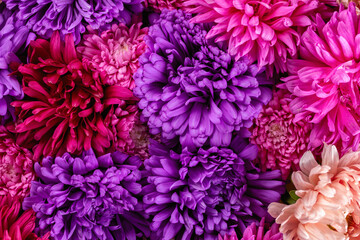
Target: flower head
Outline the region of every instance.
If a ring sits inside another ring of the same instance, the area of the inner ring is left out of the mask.
[[[238,228],[242,231],[254,221],[258,221],[262,217],[267,216],[266,209],[268,204],[279,199],[284,190],[284,184],[280,179],[280,171],[261,173],[250,162],[256,157],[257,151],[256,147],[237,136],[232,142],[231,148],[212,147],[207,149],[201,148],[196,152],[190,152],[185,147],[180,154],[156,142],[152,142],[150,146],[150,158],[144,161],[147,172],[147,179],[149,184],[143,188],[145,212],[152,216],[150,228],[157,236],[153,239],[210,239],[217,239],[219,234],[223,235],[231,232],[234,228]]]
[[[54,0],[43,1],[31,0],[4,0],[8,9],[19,9],[18,17],[26,22],[26,26],[42,37],[47,38],[51,38],[53,31],[59,30],[62,36],[64,36],[69,33],[73,33],[76,43],[80,42],[81,35],[86,30],[85,26],[89,24],[92,28],[97,29],[104,25],[113,21],[119,21],[128,24],[131,22],[131,15],[141,13],[143,9],[142,4],[142,0],[88,0],[86,1],[80,0],[60,1]]]
[[[218,46],[204,39],[206,32],[203,25],[189,23],[192,14],[186,14],[179,10],[171,11],[164,9],[156,23],[149,30],[149,35],[146,41],[148,49],[140,58],[140,67],[134,76],[136,87],[133,93],[140,98],[139,106],[142,110],[142,119],[147,121],[152,134],[162,133],[164,139],[172,139],[180,135],[181,145],[189,147],[198,147],[208,144],[212,146],[226,146],[230,144],[232,131],[237,131],[242,127],[250,127],[254,118],[258,115],[262,108],[271,98],[271,90],[264,85],[273,83],[267,79],[264,69],[260,69],[255,65],[248,65],[247,59],[243,58],[236,62]]]
[[[355,151],[360,143],[360,114],[358,110],[360,103],[359,99],[360,93],[359,88],[360,70],[360,30],[358,26],[360,18],[356,15],[355,4],[350,4],[348,9],[341,8],[339,12],[335,12],[327,24],[318,16],[316,27],[311,27],[306,30],[301,37],[300,55],[301,59],[295,59],[289,60],[289,76],[283,79],[287,88],[296,97],[290,104],[291,111],[296,114],[295,122],[304,119],[308,117],[310,122],[314,124],[310,137],[310,146],[313,148],[320,146],[323,142],[336,145],[344,154],[351,146]]]
[[[90,28],[91,33],[83,36],[82,46],[78,47],[78,50],[84,59],[88,60],[94,69],[99,72],[102,83],[110,85],[118,85],[132,89],[135,87],[133,77],[133,75],[139,67],[138,57],[145,52],[146,45],[143,39],[147,32],[147,28],[140,29],[141,23],[134,24],[129,29],[125,24],[121,23],[119,25],[113,24],[111,28],[112,29],[102,32],[99,37],[98,33]]]
[[[4,126],[0,126],[0,196],[7,195],[14,197],[14,196],[23,197],[27,196],[29,193],[31,181],[35,179],[35,174],[33,168],[33,154],[27,149],[20,146],[16,144],[16,140],[14,135],[7,131],[7,130]]]
[[[280,90],[273,93],[273,98],[263,110],[255,121],[250,139],[252,143],[257,145],[259,149],[260,166],[262,170],[269,169],[280,169],[285,180],[292,170],[299,170],[298,164],[301,157],[307,149],[307,144],[309,141],[311,126],[305,119],[294,122],[295,115],[291,113],[289,105],[291,101],[290,94],[284,90]]]
[[[5,196],[0,196],[0,239],[7,240],[47,240],[49,236],[48,232],[42,238],[37,236],[32,232],[35,227],[35,214],[33,210],[28,210],[19,215],[21,208],[21,203],[17,197],[12,197],[7,195]]]
[[[122,140],[118,135],[116,124],[120,118],[125,119],[122,123],[132,119],[130,115],[136,114],[136,109],[137,100],[129,89],[118,86],[103,86],[98,77],[87,64],[81,62],[77,57],[72,36],[67,34],[64,45],[60,40],[59,32],[55,32],[49,42],[42,39],[38,39],[30,44],[29,53],[29,63],[19,67],[18,71],[23,75],[23,90],[27,98],[22,101],[17,101],[12,104],[18,108],[20,121],[15,129],[19,133],[18,142],[22,144],[30,141],[34,146],[34,155],[37,160],[43,155],[48,156],[61,155],[66,151],[79,155],[83,149],[88,150],[92,147],[97,153],[103,153],[108,149],[113,149],[117,142]],[[122,131],[131,129],[118,127]]]
[[[264,235],[265,225],[265,219],[263,218],[260,222],[259,226],[257,227],[255,222],[248,226],[244,232],[241,240],[255,240],[253,239],[260,240],[283,240],[282,232],[281,234],[279,231],[279,227],[278,225],[274,223],[266,233]]]
[[[357,227],[360,223],[360,187],[360,152],[352,152],[345,154],[340,160],[336,147],[332,145],[325,145],[322,154],[322,161],[321,165],[317,163],[311,152],[306,152],[300,160],[300,171],[292,173],[292,180],[296,188],[296,195],[300,197],[293,205],[287,205],[279,203],[271,203],[269,207],[269,213],[276,218],[276,223],[280,224],[280,230],[283,234],[285,239],[310,239],[314,240],[327,239],[356,239],[360,234],[359,227]]]
[[[0,39],[1,44],[0,57],[0,123],[3,122],[11,117],[15,119],[14,111],[10,104],[14,99],[23,99],[23,94],[20,83],[14,76],[10,76],[10,73],[15,69],[10,69],[21,62],[16,55],[17,53],[21,51],[21,47],[28,44],[31,40],[35,38],[35,35],[30,33],[27,27],[16,16],[17,12],[6,9],[4,4],[0,2],[0,32],[1,30]]]
[[[142,190],[140,168],[143,162],[137,157],[131,157],[120,152],[116,152],[96,158],[92,150],[84,152],[80,157],[73,157],[67,153],[60,157],[53,158],[49,157],[44,158],[41,165],[37,163],[34,168],[40,179],[32,184],[30,197],[25,199],[23,205],[24,209],[32,208],[36,213],[38,221],[38,230],[41,234],[49,230],[54,240],[65,239],[73,240],[78,239],[98,239],[103,240],[124,239],[135,239],[142,236],[142,231],[147,237],[149,233],[145,220],[138,212],[142,210],[138,195]],[[71,224],[67,224],[70,220]]]
[[[207,38],[211,38],[216,37],[216,41],[225,41],[228,45],[228,52],[233,55],[238,59],[244,56],[248,56],[251,64],[256,61],[260,67],[270,65],[274,65],[277,71],[286,71],[286,62],[288,58],[296,55],[299,42],[299,35],[295,28],[308,26],[312,23],[308,15],[317,9],[319,4],[317,0],[300,0],[296,1],[290,0],[242,0],[236,1],[222,0],[218,1],[208,0],[187,0],[184,5],[194,7],[189,12],[198,14],[193,18],[193,22],[202,23],[216,22],[207,35]]]

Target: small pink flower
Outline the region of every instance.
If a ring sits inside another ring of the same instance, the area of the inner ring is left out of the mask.
[[[295,204],[289,205],[278,203],[271,203],[269,206],[269,213],[276,218],[276,223],[280,224],[280,230],[283,234],[285,239],[309,239],[313,240],[332,239],[336,240],[355,239],[360,235],[359,227],[357,227],[360,223],[360,187],[360,152],[352,152],[345,154],[340,160],[336,147],[332,145],[325,145],[322,154],[322,165],[318,164],[311,152],[306,152],[300,161],[300,171],[293,173],[292,180],[296,188],[296,194],[300,197]]]
[[[28,195],[29,193],[31,181],[35,179],[35,174],[33,168],[33,156],[31,152],[27,149],[23,148],[16,144],[16,140],[14,135],[8,131],[4,126],[0,126],[0,196],[9,194],[11,197],[17,196],[24,197]]]
[[[301,157],[307,149],[307,144],[309,141],[311,126],[305,119],[295,122],[294,120],[295,116],[291,113],[289,105],[291,101],[290,94],[283,89],[273,93],[273,98],[258,116],[252,129],[252,134],[250,138],[252,143],[257,145],[259,149],[259,158],[260,168],[264,171],[267,169],[280,169],[282,173],[283,179],[286,179],[292,170],[299,170],[298,164]]]
[[[141,23],[134,24],[129,29],[125,24],[121,23],[119,25],[113,24],[110,30],[102,32],[100,36],[97,32],[88,27],[90,33],[83,36],[84,40],[81,46],[76,49],[81,53],[83,59],[89,61],[89,62],[95,70],[99,72],[101,80],[103,84],[114,85],[114,84],[131,89],[135,87],[132,75],[135,73],[139,66],[138,57],[143,54],[146,48],[146,45],[143,39],[149,29],[145,28],[141,28]]]
[[[286,62],[289,57],[295,56],[300,42],[297,28],[309,26],[312,22],[308,15],[313,15],[318,8],[319,4],[318,0],[299,0],[295,1],[291,0],[239,0],[235,1],[229,0],[186,0],[185,5],[193,8],[188,11],[198,14],[193,19],[194,22],[201,23],[207,23],[214,22],[215,24],[208,33],[207,38],[216,37],[216,41],[224,41],[228,43],[228,52],[233,55],[238,59],[244,56],[249,56],[251,63],[257,61],[259,66],[274,65],[277,71],[286,72]]]

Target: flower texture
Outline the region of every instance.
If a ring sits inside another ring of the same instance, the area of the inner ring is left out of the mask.
[[[354,2],[356,5],[356,11],[359,16],[360,12],[360,8],[359,10],[360,5],[360,1],[358,0],[336,0],[336,3],[340,5],[345,5],[343,6],[348,7],[350,2]]]
[[[232,231],[231,234],[225,234],[223,239],[219,233],[218,240],[238,240],[237,235],[235,231]]]
[[[247,59],[243,58],[236,62],[218,46],[205,39],[206,32],[203,25],[198,25],[189,23],[192,14],[186,14],[179,10],[171,11],[164,9],[156,23],[150,27],[146,41],[148,49],[140,58],[140,67],[135,75],[135,85],[134,94],[140,98],[139,106],[142,110],[142,120],[147,121],[152,134],[161,133],[165,139],[173,139],[179,135],[182,146],[199,147],[208,144],[212,146],[226,146],[230,144],[232,132],[237,131],[242,127],[250,127],[254,118],[258,115],[262,108],[271,98],[271,90],[265,86],[273,82],[267,79],[264,69],[260,69],[255,65],[248,65]]]
[[[150,8],[156,11],[156,12],[160,12],[164,9],[174,10],[176,9],[180,9],[185,10],[184,4],[184,0],[145,0],[144,2],[146,7]]]
[[[94,69],[95,69],[100,73],[100,77],[103,84],[113,85],[117,85],[131,89],[135,87],[133,76],[139,66],[138,57],[145,52],[146,45],[143,39],[149,29],[145,28],[141,29],[141,23],[134,24],[129,29],[125,24],[121,23],[119,25],[113,24],[111,28],[112,29],[102,32],[99,37],[98,33],[90,28],[90,33],[83,36],[82,46],[78,47],[78,50],[84,59],[88,60]]]
[[[265,225],[265,221],[264,217],[261,221],[259,226],[257,228],[256,223],[253,223],[248,227],[246,229],[241,240],[283,240],[283,236],[282,235],[279,231],[279,227],[278,225],[274,223],[266,233],[264,235]]]
[[[28,210],[19,215],[21,208],[21,203],[17,197],[13,198],[8,195],[6,196],[0,196],[0,239],[7,240],[47,240],[49,236],[49,232],[42,237],[37,236],[32,232],[35,227],[35,214],[33,210]]]
[[[131,157],[119,152],[110,153],[97,158],[91,149],[85,152],[79,157],[73,157],[68,153],[56,158],[48,157],[44,158],[41,165],[36,163],[35,170],[40,179],[32,183],[30,197],[25,199],[23,205],[24,209],[32,208],[36,213],[38,224],[37,231],[42,234],[51,231],[51,237],[56,240],[65,239],[71,240],[80,239],[92,239],[109,240],[116,239],[123,240],[128,239],[134,240],[141,236],[143,231],[148,237],[149,233],[145,220],[138,212],[142,210],[138,197],[142,187],[140,183],[142,161],[137,157]]]
[[[310,135],[310,147],[315,148],[319,146],[324,142],[331,144],[335,144],[343,154],[350,148],[357,151],[360,141],[360,114],[358,110],[360,103],[359,99],[360,93],[359,88],[360,70],[360,30],[358,27],[360,18],[356,15],[355,4],[350,4],[348,9],[341,8],[339,12],[334,12],[330,21],[326,23],[318,16],[316,27],[308,28],[301,37],[300,59],[295,59],[289,60],[289,76],[283,79],[287,88],[296,97],[290,104],[291,111],[296,114],[295,122],[300,120],[307,119],[314,125]]]
[[[327,239],[337,240],[356,239],[360,236],[360,231],[359,227],[360,221],[360,188],[360,152],[352,152],[345,154],[340,160],[336,147],[333,145],[325,145],[322,154],[322,163],[319,165],[310,151],[305,153],[300,161],[300,171],[292,173],[292,180],[296,188],[296,194],[299,198],[293,205],[287,205],[280,203],[271,203],[269,207],[269,213],[276,218],[276,223],[280,224],[280,232],[284,234],[284,239],[297,239],[301,240],[310,239],[314,240]]]
[[[65,151],[79,155],[83,149],[88,150],[92,147],[98,153],[103,153],[108,149],[112,149],[122,140],[118,135],[117,128],[121,131],[130,130],[125,127],[127,119],[131,120],[136,112],[137,100],[129,89],[118,86],[102,86],[100,80],[87,64],[83,64],[77,57],[72,36],[67,34],[64,45],[60,40],[59,32],[55,32],[50,41],[38,39],[30,44],[29,53],[29,63],[19,67],[18,71],[23,75],[23,90],[27,98],[22,101],[13,102],[13,106],[18,107],[20,122],[16,125],[16,130],[19,135],[17,140],[20,145],[26,144],[33,145],[35,159],[39,159],[42,155],[47,156],[62,155]],[[119,122],[122,126],[113,126]]]
[[[0,196],[5,195],[24,197],[28,195],[29,193],[31,181],[35,179],[35,174],[33,168],[33,154],[27,149],[20,146],[16,144],[16,140],[14,135],[8,131],[5,127],[0,125]]]
[[[198,14],[193,18],[193,22],[201,23],[216,22],[207,35],[207,38],[211,38],[216,37],[216,41],[224,41],[228,43],[228,52],[233,55],[238,59],[244,56],[249,56],[251,64],[256,61],[260,67],[270,65],[274,65],[277,71],[285,72],[287,59],[296,55],[299,42],[299,35],[296,28],[309,26],[311,22],[309,15],[317,9],[319,4],[317,0],[301,0],[297,1],[287,0],[242,0],[236,1],[222,0],[218,1],[206,0],[187,0],[184,5],[194,7],[189,12]]]
[[[259,159],[260,167],[263,171],[266,169],[280,169],[285,180],[292,170],[299,170],[299,161],[304,152],[307,150],[307,145],[309,141],[311,126],[305,118],[296,122],[294,120],[295,116],[291,113],[289,105],[291,101],[290,94],[284,90],[279,90],[273,93],[273,98],[260,114],[256,120],[252,130],[252,134],[250,138],[252,143],[257,145],[259,149]]]
[[[44,1],[30,0],[4,0],[8,9],[19,9],[18,17],[26,22],[26,26],[33,30],[37,34],[45,38],[50,38],[53,32],[59,30],[62,36],[64,36],[69,33],[73,33],[76,43],[80,43],[81,35],[86,30],[85,26],[90,25],[92,28],[97,29],[108,23],[114,21],[118,21],[130,24],[132,14],[137,14],[141,13],[143,9],[142,4],[142,0],[86,0],[88,1],[78,0],[61,1],[53,0]]]
[[[1,44],[0,53],[0,123],[3,122],[11,117],[15,120],[14,109],[9,105],[14,99],[23,99],[23,93],[21,87],[21,85],[15,76],[10,76],[10,74],[14,69],[13,68],[20,63],[20,61],[16,54],[21,52],[21,48],[35,38],[35,35],[29,32],[28,28],[24,25],[23,21],[20,21],[16,16],[16,12],[6,9],[4,4],[0,2],[0,32],[1,30],[0,39]]]
[[[257,153],[257,148],[253,145],[249,144],[243,139],[238,136],[233,139],[231,148],[212,147],[207,149],[201,148],[196,152],[191,152],[185,149],[178,153],[154,141],[150,146],[150,158],[144,161],[147,172],[147,180],[149,184],[143,188],[145,212],[152,216],[150,228],[155,235],[152,239],[190,239],[194,240],[207,239],[218,239],[218,234],[226,235],[238,227],[242,233],[247,226],[263,217],[269,217],[266,210],[269,203],[280,200],[280,196],[284,191],[284,184],[281,180],[281,175],[279,170],[264,173],[260,173],[251,163]]]

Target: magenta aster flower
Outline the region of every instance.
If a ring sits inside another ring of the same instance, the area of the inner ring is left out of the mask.
[[[319,146],[324,142],[331,144],[335,144],[343,153],[351,147],[355,150],[358,149],[360,141],[360,114],[359,110],[360,104],[360,71],[360,30],[358,26],[360,18],[356,14],[355,4],[351,3],[348,9],[340,8],[339,12],[335,12],[327,24],[319,17],[317,18],[316,27],[310,27],[303,34],[301,38],[300,59],[289,60],[288,68],[290,76],[283,79],[287,88],[296,98],[291,102],[290,108],[296,115],[295,122],[308,118],[314,125],[310,135],[310,146],[314,148]]]
[[[297,1],[289,0],[241,0],[237,1],[221,0],[217,1],[209,0],[187,0],[184,5],[194,7],[189,12],[198,14],[193,18],[193,22],[202,23],[206,23],[215,22],[215,24],[207,35],[207,38],[216,37],[216,41],[224,41],[228,43],[228,52],[233,55],[238,59],[244,56],[249,56],[251,64],[256,61],[260,67],[274,64],[277,71],[286,72],[286,60],[297,53],[297,48],[299,44],[299,35],[296,30],[297,27],[306,27],[312,23],[308,15],[318,8],[318,0],[301,0]]]
[[[4,126],[0,126],[0,195],[6,195],[24,197],[29,194],[31,181],[35,179],[35,174],[33,168],[34,161],[33,160],[33,154],[27,149],[20,146],[16,144],[16,140],[14,135],[8,131]]]
[[[238,240],[238,238],[236,232],[234,230],[230,233],[232,234],[225,234],[223,238],[219,233],[218,240]]]
[[[250,139],[252,143],[257,145],[259,149],[258,157],[260,161],[260,168],[264,171],[267,169],[280,169],[282,173],[283,179],[286,179],[292,170],[299,170],[299,161],[304,152],[307,150],[307,145],[309,141],[311,126],[305,118],[298,121],[294,122],[295,115],[291,113],[289,105],[291,101],[290,94],[283,89],[273,93],[273,98],[263,110],[255,121]]]
[[[141,29],[141,23],[134,24],[129,28],[124,24],[122,23],[118,25],[114,24],[111,29],[103,32],[100,35],[90,27],[89,28],[90,33],[83,36],[82,46],[77,48],[81,54],[82,58],[88,60],[94,69],[99,72],[101,80],[103,84],[114,85],[116,84],[120,86],[132,89],[135,87],[133,76],[139,66],[138,57],[145,52],[146,45],[143,39],[149,29],[145,28]]]
[[[104,86],[92,68],[78,59],[72,35],[66,35],[65,44],[61,42],[59,33],[55,31],[50,41],[39,39],[29,44],[29,63],[19,67],[19,71],[23,77],[23,89],[26,99],[11,103],[17,108],[19,121],[16,127],[16,132],[20,134],[17,140],[20,145],[32,142],[35,159],[39,159],[42,156],[58,156],[66,152],[78,154],[85,150],[92,148],[98,153],[103,153],[113,149],[122,140],[117,129],[121,132],[125,131],[129,134],[131,123],[127,125],[127,121],[133,121],[137,110],[137,100],[129,89],[117,85],[109,86]],[[120,121],[123,125],[113,126]]]
[[[257,228],[256,223],[252,223],[249,227],[247,227],[243,234],[242,240],[283,240],[283,235],[279,231],[279,225],[275,223],[271,226],[269,230],[265,232],[265,219],[263,218],[260,223],[260,224]]]

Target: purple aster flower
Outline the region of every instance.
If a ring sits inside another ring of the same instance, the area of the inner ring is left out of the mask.
[[[141,2],[144,0],[70,0],[66,1],[52,0],[4,0],[8,9],[19,8],[19,13],[18,14],[19,18],[26,21],[26,25],[39,35],[45,38],[50,38],[53,31],[59,30],[62,36],[68,33],[73,33],[76,44],[79,42],[81,38],[80,34],[84,33],[86,29],[86,25],[90,25],[93,29],[97,29],[108,23],[115,21],[123,22],[129,24],[133,13],[137,14],[142,12],[143,8]]]
[[[145,161],[145,167],[148,175],[147,179],[149,184],[143,188],[145,211],[153,218],[149,228],[154,234],[153,239],[169,239],[196,240],[201,239],[216,240],[219,235],[229,234],[235,229],[243,230],[253,222],[257,222],[264,216],[271,222],[272,218],[267,213],[267,205],[280,200],[280,196],[284,191],[284,183],[281,179],[281,175],[279,170],[261,173],[251,163],[257,154],[256,146],[249,144],[237,135],[233,140],[229,148],[213,147],[206,149],[201,148],[196,152],[189,152],[186,147],[180,154],[159,143],[153,141],[150,146],[151,157]]]
[[[230,144],[232,131],[237,131],[242,127],[251,127],[253,118],[258,115],[262,108],[271,98],[271,90],[263,85],[273,83],[267,79],[264,69],[260,69],[255,65],[249,65],[246,58],[235,61],[215,43],[205,39],[207,33],[203,25],[190,23],[191,14],[184,13],[180,10],[171,11],[164,9],[159,19],[155,20],[155,24],[149,28],[149,35],[146,40],[148,49],[139,59],[140,67],[134,76],[136,88],[133,93],[140,98],[139,107],[143,109],[142,120],[147,121],[152,134],[157,134],[161,132],[164,138],[171,139],[180,136],[180,141],[183,146],[195,146],[199,147],[208,144],[212,146],[226,146]]]
[[[9,105],[14,99],[23,99],[23,93],[19,81],[13,76],[8,76],[12,71],[11,66],[16,66],[20,61],[16,55],[18,53],[24,50],[23,47],[28,44],[31,40],[35,39],[35,34],[29,32],[28,28],[24,25],[23,21],[20,21],[16,16],[16,12],[5,9],[5,4],[0,2],[0,73],[0,119],[3,122],[12,116],[15,120],[14,109]]]
[[[148,237],[149,231],[145,220],[139,213],[142,209],[138,199],[138,194],[143,190],[139,181],[141,177],[140,168],[143,162],[137,157],[131,157],[118,151],[97,158],[91,149],[83,153],[81,157],[74,158],[67,152],[61,157],[47,157],[43,159],[42,165],[35,163],[35,171],[40,179],[32,182],[30,196],[24,200],[23,209],[31,208],[35,211],[38,222],[37,230],[41,235],[51,230],[51,235],[55,240],[66,239],[70,240],[85,239],[98,239],[105,240],[118,239],[123,240],[127,239],[134,240],[144,234]]]

